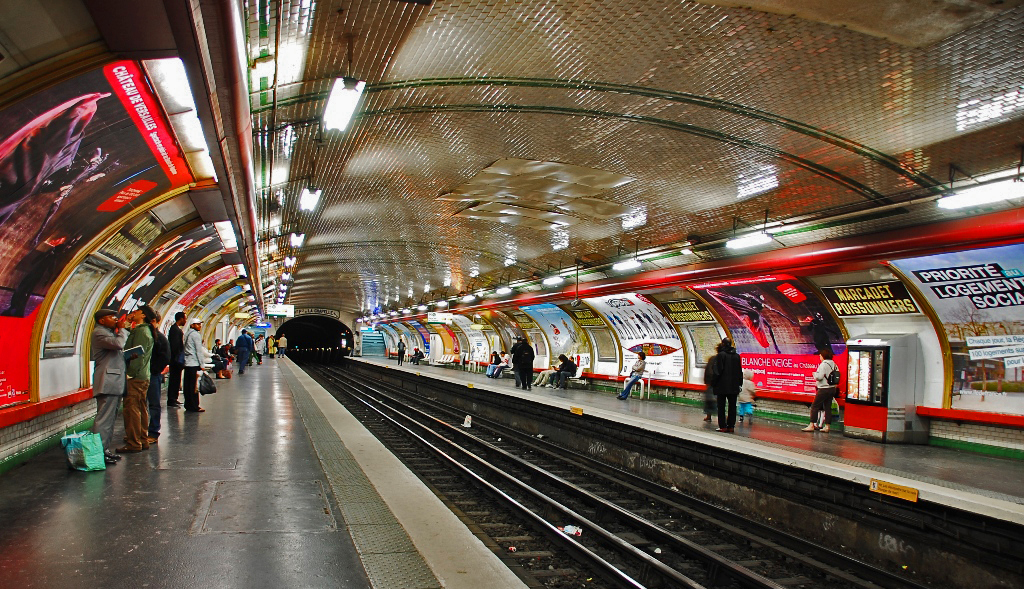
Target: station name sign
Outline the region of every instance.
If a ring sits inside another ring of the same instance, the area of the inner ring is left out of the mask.
[[[452,325],[454,320],[454,316],[452,313],[438,312],[427,312],[427,324],[432,324],[437,325],[441,324],[446,325]]]
[[[596,314],[593,310],[587,309],[580,309],[567,306],[560,306],[569,313],[578,324],[585,327],[607,327],[603,319]]]
[[[673,322],[680,323],[703,322],[715,322],[716,320],[713,314],[702,301],[689,299],[687,300],[681,300],[664,303],[665,310]]]
[[[294,316],[313,315],[320,315],[340,320],[340,312],[334,309],[322,308],[299,308],[294,311]]]
[[[822,292],[837,315],[842,317],[849,316],[914,314],[921,312],[904,285],[898,281],[888,281],[876,283],[833,287],[822,287]]]
[[[293,304],[275,304],[271,303],[266,305],[267,316],[286,317],[295,317],[295,309]]]
[[[537,329],[538,325],[525,313],[517,309],[509,310],[509,315],[515,320],[520,329]]]

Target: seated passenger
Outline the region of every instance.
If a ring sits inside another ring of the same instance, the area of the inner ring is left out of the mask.
[[[574,377],[577,371],[577,365],[566,356],[563,354],[557,358],[561,361],[556,375],[558,379],[556,387],[563,389],[567,389],[568,379]]]
[[[549,369],[541,371],[535,378],[531,384],[535,386],[545,386],[552,387],[552,378],[557,371],[557,365],[552,365]]]
[[[423,353],[418,348],[414,348],[414,352],[410,357],[411,363],[418,365],[420,360],[425,357]]]
[[[491,377],[497,367],[501,363],[501,359],[497,351],[493,351],[490,358],[490,363],[487,367],[486,372],[486,377]]]

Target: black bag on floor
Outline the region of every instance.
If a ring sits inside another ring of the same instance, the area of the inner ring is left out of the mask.
[[[198,389],[200,394],[203,395],[213,394],[217,392],[217,388],[213,380],[206,371],[202,371],[199,376]]]

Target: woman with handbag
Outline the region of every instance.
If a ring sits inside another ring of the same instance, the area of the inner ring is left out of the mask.
[[[830,425],[832,418],[831,407],[832,401],[836,394],[836,385],[829,382],[830,377],[834,372],[838,374],[838,367],[833,359],[833,353],[830,347],[819,349],[819,354],[822,360],[814,373],[816,385],[816,394],[810,409],[810,424],[801,431],[810,432],[819,430],[826,433],[830,431]],[[817,424],[819,412],[824,414],[822,425]]]

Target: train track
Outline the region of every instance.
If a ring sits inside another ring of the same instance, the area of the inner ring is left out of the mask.
[[[470,428],[463,427],[465,414],[440,403],[382,383],[365,383],[336,368],[308,365],[303,367],[418,475],[532,587],[702,587],[872,589],[924,589],[924,585],[745,518],[593,458],[477,417]]]

